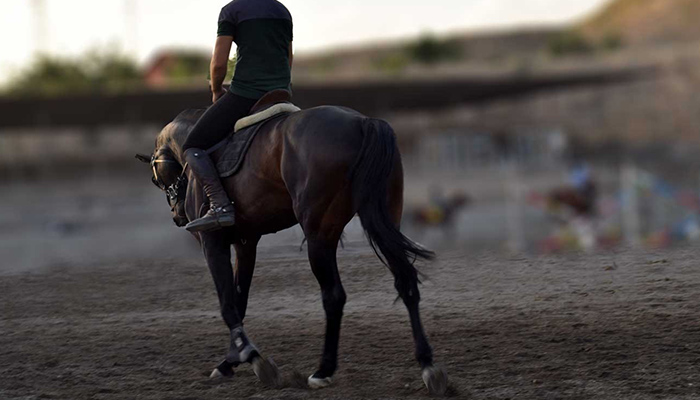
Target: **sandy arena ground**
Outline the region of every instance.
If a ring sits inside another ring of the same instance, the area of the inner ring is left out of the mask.
[[[246,325],[249,335],[281,368],[287,387],[279,391],[263,388],[248,365],[239,368],[234,379],[212,382],[206,377],[225,354],[228,338],[219,314],[214,288],[204,263],[174,261],[113,263],[87,268],[59,267],[0,276],[0,399],[211,399],[234,398],[316,399],[427,398],[413,354],[408,318],[402,303],[393,304],[395,296],[390,275],[364,246],[354,245],[340,253],[341,272],[348,297],[341,339],[340,364],[333,387],[319,391],[300,388],[294,376],[311,374],[319,361],[324,323],[319,291],[304,256],[290,246],[266,250],[259,258]],[[438,361],[449,372],[452,398],[490,399],[700,399],[700,289],[699,250],[676,250],[663,253],[628,251],[613,254],[539,258],[444,253],[436,263],[421,267],[431,278],[423,285],[422,315]]]

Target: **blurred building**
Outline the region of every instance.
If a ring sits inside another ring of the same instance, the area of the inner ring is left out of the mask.
[[[147,87],[155,89],[203,85],[207,78],[211,56],[206,51],[192,50],[177,50],[169,49],[157,53],[146,66],[144,70],[144,79]]]

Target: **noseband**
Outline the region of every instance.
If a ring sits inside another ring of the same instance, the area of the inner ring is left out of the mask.
[[[176,182],[168,186],[163,183],[158,174],[157,168],[157,164],[163,163],[180,165],[177,161],[168,159],[160,160],[162,159],[157,159],[154,153],[151,158],[151,164],[153,175],[152,179],[153,183],[166,193],[166,198],[172,210],[173,210],[177,204],[185,199],[187,184],[187,177],[185,173],[187,165],[183,168],[181,175],[177,178]]]

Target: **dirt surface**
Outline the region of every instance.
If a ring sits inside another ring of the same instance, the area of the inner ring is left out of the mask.
[[[266,389],[257,381],[249,365],[238,369],[233,379],[212,382],[206,377],[226,353],[228,334],[218,314],[214,286],[203,263],[168,261],[114,264],[82,268],[53,268],[40,272],[0,276],[0,399],[192,399],[257,398],[297,399],[428,398],[414,360],[408,318],[402,303],[394,304],[395,294],[389,272],[363,247],[340,252],[341,272],[348,297],[341,339],[340,364],[333,387],[315,392],[297,386],[295,376],[312,374],[320,358],[324,320],[318,287],[303,255],[286,247],[260,255],[246,324],[249,335],[280,367],[288,386],[280,390]],[[439,364],[447,369],[452,385],[449,395],[454,398],[497,399],[700,399],[700,276],[697,250],[677,250],[659,254],[628,251],[615,254],[538,258],[446,253],[437,263],[421,267],[431,278],[423,286],[422,314]]]

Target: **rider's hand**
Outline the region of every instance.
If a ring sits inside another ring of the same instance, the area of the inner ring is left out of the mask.
[[[225,93],[225,89],[221,88],[217,89],[212,89],[212,103],[216,103]]]

